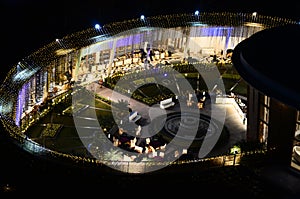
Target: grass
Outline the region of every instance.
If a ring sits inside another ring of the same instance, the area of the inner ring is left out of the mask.
[[[43,118],[36,124],[32,126],[28,129],[27,134],[30,138],[34,138],[38,142],[43,142],[48,147],[60,151],[66,151],[70,152],[70,148],[82,148],[83,146],[81,139],[85,139],[89,140],[95,131],[95,129],[92,130],[84,129],[84,135],[80,134],[80,138],[74,123],[72,112],[73,111],[72,100],[64,102],[60,107],[65,107],[60,113],[56,112],[52,113],[51,112]],[[98,121],[98,127],[110,129],[116,124],[111,111],[111,105],[100,100],[96,100],[93,94],[83,89],[83,94],[89,96],[84,98],[84,101],[80,102],[77,108],[85,107],[85,105],[90,105],[79,113],[81,117],[92,117],[97,116],[94,119]],[[162,100],[162,98],[172,94],[172,92],[165,86],[155,83],[155,77],[148,77],[134,80],[132,83],[136,85],[141,85],[134,92],[133,96],[137,96],[141,99],[145,98],[149,99],[153,99],[157,101]],[[236,73],[233,67],[232,67],[227,70],[221,70],[226,93],[230,93],[230,89],[236,84],[240,77]],[[182,74],[194,89],[206,90],[207,88],[205,82],[197,72],[191,72]],[[41,141],[41,135],[45,130],[48,123],[62,124],[62,126],[55,135],[55,139],[49,137]],[[232,91],[237,94],[245,96],[247,92],[247,84],[242,80],[236,85]],[[84,126],[95,126],[95,121],[85,119],[81,119]],[[218,144],[222,145],[228,133],[223,133]],[[70,114],[59,115],[63,112]]]

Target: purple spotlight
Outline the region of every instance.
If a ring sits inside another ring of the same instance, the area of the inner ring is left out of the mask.
[[[164,73],[164,77],[168,76],[167,75],[167,73]]]

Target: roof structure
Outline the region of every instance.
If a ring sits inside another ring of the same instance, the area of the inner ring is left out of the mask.
[[[300,98],[299,75],[298,70],[300,63],[298,59],[299,55],[298,46],[300,46],[300,24],[289,24],[262,30],[256,33],[238,44],[233,51],[232,62],[242,77],[244,79],[255,88],[267,95],[296,108],[300,110]]]

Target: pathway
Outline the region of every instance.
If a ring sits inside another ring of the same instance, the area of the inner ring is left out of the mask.
[[[220,114],[224,114],[224,108],[226,113],[225,122],[224,124],[230,133],[229,139],[227,145],[221,149],[222,151],[227,150],[231,147],[238,142],[246,139],[246,126],[241,119],[238,113],[232,104],[216,104],[214,110],[216,115]],[[100,87],[100,85],[96,83],[91,83],[93,84],[88,87],[94,89],[94,92],[98,93],[99,95],[109,99],[117,103],[120,100],[125,100],[129,102],[129,107],[133,110],[138,112],[142,117],[144,119],[149,123],[151,121],[149,115],[149,110],[153,116],[153,112],[158,111],[157,115],[158,114],[163,114],[162,110],[158,107],[154,106],[151,107],[145,104],[138,101],[116,92],[115,91],[113,95],[113,90],[105,87]],[[205,114],[210,116],[211,114],[210,110],[204,107],[204,108],[200,110],[200,113]],[[140,134],[147,136],[147,125],[142,128],[142,133]],[[173,111],[179,111],[181,107],[175,106],[172,108],[166,112]],[[215,152],[216,154],[221,153],[221,151],[216,150]],[[205,106],[208,107],[210,106]]]

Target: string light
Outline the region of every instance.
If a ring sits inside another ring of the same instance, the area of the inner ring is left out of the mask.
[[[0,119],[9,134],[21,143],[23,143],[26,137],[19,124],[15,119],[20,117],[20,107],[18,107],[18,101],[24,103],[24,100],[19,98],[20,93],[27,94],[24,91],[20,92],[26,83],[30,82],[34,75],[46,73],[48,75],[47,71],[51,71],[60,62],[67,63],[62,61],[67,59],[73,53],[77,56],[78,51],[83,48],[112,37],[118,34],[135,28],[148,27],[172,28],[181,27],[190,27],[195,23],[199,23],[214,26],[236,27],[245,25],[245,23],[252,24],[254,23],[263,25],[262,28],[269,28],[289,24],[299,24],[299,22],[291,19],[259,15],[255,12],[251,13],[212,12],[200,12],[197,10],[191,14],[176,14],[151,16],[146,18],[142,14],[139,19],[134,19],[111,23],[103,25],[102,27],[98,24],[91,28],[70,34],[60,39],[58,39],[42,47],[23,59],[11,68],[4,80],[0,88]],[[47,76],[41,74],[39,85],[34,86],[42,87],[46,80]],[[41,87],[40,92],[44,91]]]

